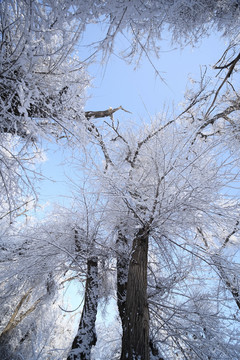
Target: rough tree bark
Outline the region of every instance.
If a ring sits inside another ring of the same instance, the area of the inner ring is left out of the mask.
[[[117,245],[117,301],[119,314],[123,327],[124,323],[126,302],[127,284],[128,274],[129,260],[128,241],[126,237],[119,231],[116,243]],[[159,351],[157,347],[154,343],[150,335],[149,344],[150,357],[156,360],[164,360]]]
[[[133,241],[131,257],[129,264],[127,285],[126,300],[125,312],[123,320],[123,326],[122,347],[121,360],[149,360],[149,314],[147,296],[147,268],[148,246],[149,235],[148,230],[143,227],[137,233]]]
[[[83,309],[78,330],[77,334],[72,344],[72,347],[69,353],[67,360],[90,360],[91,352],[91,348],[95,345],[97,340],[95,326],[96,318],[97,314],[98,294],[98,261],[97,257],[91,257],[87,262],[87,275],[85,291],[85,296]]]

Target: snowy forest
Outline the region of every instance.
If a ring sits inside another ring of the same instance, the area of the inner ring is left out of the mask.
[[[0,360],[240,360],[240,121],[240,0],[0,0],[0,201]],[[98,109],[86,109],[87,92],[91,85],[91,66],[97,62],[106,69],[114,53],[128,66],[140,67],[143,59],[149,63],[157,79],[164,81],[153,60],[159,57],[164,49],[162,37],[167,30],[169,43],[180,49],[202,43],[214,32],[225,41],[225,49],[210,70],[206,65],[198,77],[189,82],[179,108],[159,108],[158,113],[144,119],[123,104],[104,104]],[[68,166],[73,168],[77,175],[73,178],[69,175],[69,185],[72,189],[72,199],[64,206],[55,203],[48,212],[40,200],[41,182],[49,175],[39,170],[47,158],[47,143],[61,153],[63,148],[70,154]],[[97,26],[96,38],[88,41],[87,33],[89,26]],[[84,42],[88,55],[80,53],[80,45]],[[118,42],[122,37],[125,48],[118,51]]]

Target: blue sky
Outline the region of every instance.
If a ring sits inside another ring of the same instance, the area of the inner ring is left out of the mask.
[[[139,122],[143,120],[148,121],[154,115],[162,110],[164,106],[169,107],[170,112],[174,104],[177,113],[179,108],[177,104],[183,100],[184,94],[189,78],[199,79],[200,75],[200,66],[208,65],[210,69],[218,60],[225,49],[226,45],[219,35],[213,34],[211,37],[203,39],[201,43],[195,48],[188,46],[183,49],[176,49],[176,46],[171,46],[166,32],[165,38],[162,42],[162,51],[159,59],[152,56],[151,60],[165,81],[165,83],[158,77],[149,61],[145,58],[142,59],[139,67],[134,71],[134,65],[128,65],[115,54],[111,56],[106,65],[103,66],[98,63],[94,64],[89,67],[89,72],[92,79],[92,87],[88,89],[88,100],[86,104],[86,110],[104,110],[110,107],[117,107],[121,105],[126,109],[132,112],[132,116],[120,111],[116,113],[116,118],[123,122],[127,121],[131,118]],[[42,165],[42,173],[52,181],[45,180],[39,185],[40,199],[41,203],[50,202],[55,202],[66,205],[68,204],[72,189],[68,182],[67,176],[75,176],[66,160],[71,154],[51,144],[47,153],[48,160]],[[89,41],[94,38],[96,32],[96,28],[91,28],[82,43]],[[121,38],[116,47],[116,53],[122,47]],[[79,52],[84,57],[86,51],[84,47],[80,47]]]
[[[122,105],[133,113],[135,118],[148,116],[147,112],[153,115],[158,112],[160,112],[163,105],[167,104],[171,105],[173,101],[177,104],[182,100],[189,76],[199,79],[200,69],[200,65],[213,66],[221,56],[226,47],[223,40],[219,36],[213,35],[209,38],[205,38],[198,46],[194,48],[188,46],[182,50],[170,45],[166,34],[166,38],[161,43],[162,51],[159,59],[151,57],[151,59],[158,71],[165,80],[166,84],[162,82],[160,78],[155,76],[155,72],[151,64],[146,58],[142,60],[139,67],[134,71],[134,66],[127,64],[117,56],[113,54],[109,60],[107,66],[103,67],[97,64],[90,67],[90,74],[95,77],[94,88],[88,92],[91,96],[85,108],[93,110],[98,110],[105,107]]]

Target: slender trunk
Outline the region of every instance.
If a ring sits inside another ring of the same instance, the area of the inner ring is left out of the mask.
[[[138,231],[138,232],[133,241],[132,252],[129,264],[127,287],[126,302],[123,324],[122,349],[121,360],[149,360],[149,316],[147,296],[147,268],[148,246],[148,232],[143,228]]]
[[[69,353],[67,360],[90,360],[91,356],[91,348],[95,345],[97,340],[95,328],[95,323],[97,314],[98,296],[98,264],[97,257],[91,257],[87,262],[87,274],[84,305],[79,326],[77,334],[72,344],[72,347]]]
[[[126,237],[121,234],[121,232],[119,232],[117,240],[118,253],[117,254],[117,302],[119,313],[122,323],[123,324],[125,312],[126,301],[127,283],[128,273],[129,257],[128,250],[127,241]]]

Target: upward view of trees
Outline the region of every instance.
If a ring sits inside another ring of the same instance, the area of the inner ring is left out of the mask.
[[[7,0],[0,3],[0,216],[1,224],[0,261],[0,359],[5,360],[87,360],[91,359],[146,360],[220,360],[240,359],[239,217],[240,145],[239,113],[240,109],[238,76],[240,59],[239,45],[240,5],[238,0],[198,1],[143,1]],[[107,109],[105,103],[100,111],[85,111],[86,90],[90,83],[91,74],[89,65],[100,60],[104,65],[117,50],[118,38],[127,38],[128,45],[120,55],[130,64],[144,58],[151,64],[156,76],[160,76],[152,61],[153,56],[160,56],[162,32],[168,30],[175,45],[197,44],[213,31],[227,40],[226,50],[215,63],[216,78],[209,78],[207,71],[186,90],[182,112],[165,113],[162,109],[151,121],[136,120],[135,125],[118,121],[118,114],[123,111],[127,118],[129,111],[120,106]],[[38,213],[25,222],[28,211],[38,204],[38,186],[41,176],[35,167],[44,157],[43,144],[51,140],[59,150],[63,145],[79,154],[74,166],[80,170],[70,208],[57,207],[41,221]],[[96,326],[99,309],[112,301],[116,303],[110,332]],[[66,310],[63,305],[68,284],[81,287],[80,306],[75,310]],[[79,48],[90,24],[100,25],[96,40],[87,44],[89,56],[82,55]],[[75,316],[77,309],[80,314],[77,326]]]

